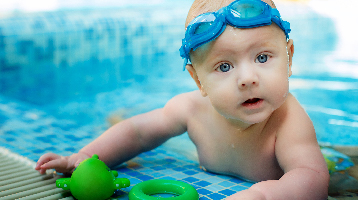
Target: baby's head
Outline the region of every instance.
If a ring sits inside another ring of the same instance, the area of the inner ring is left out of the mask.
[[[180,50],[181,55],[185,60],[184,67],[191,56],[190,52],[194,51],[199,47],[219,37],[228,25],[238,28],[252,28],[264,26],[272,24],[277,28],[281,29],[285,34],[287,40],[290,29],[290,24],[287,22],[282,20],[272,0],[195,0],[190,9],[185,23],[186,31],[185,37],[183,40],[183,44]]]
[[[209,98],[213,107],[224,117],[230,119],[236,119],[249,124],[258,123],[270,116],[272,112],[282,105],[288,94],[288,79],[291,74],[292,57],[294,50],[292,40],[288,40],[289,24],[281,19],[272,1],[268,0],[263,1],[257,0],[196,0],[190,10],[186,22],[187,29],[183,45],[180,51],[183,58],[190,59],[191,63],[185,65],[198,87],[202,95]]]

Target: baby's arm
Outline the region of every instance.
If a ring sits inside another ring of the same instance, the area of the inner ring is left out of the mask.
[[[44,154],[39,160],[35,169],[43,173],[48,169],[56,169],[62,172],[72,172],[77,165],[83,160],[89,157],[93,154],[97,154],[101,160],[105,162],[109,167],[117,165],[130,159],[143,152],[153,149],[172,137],[184,133],[186,130],[186,118],[185,109],[186,95],[179,95],[170,100],[162,109],[153,110],[153,111],[132,117],[113,126],[106,131],[99,137],[79,151],[79,152],[68,157],[64,157],[54,154]]]
[[[294,103],[280,119],[284,119],[283,126],[278,130],[275,148],[275,153],[279,164],[284,171],[285,174],[278,180],[263,181],[253,185],[250,189],[235,194],[227,199],[265,199],[269,200],[273,199],[278,200],[294,199],[305,200],[320,200],[327,199],[329,176],[327,167],[317,142],[315,132],[312,123],[307,115],[304,111],[298,104],[295,99],[290,97]]]
[[[311,200],[323,200],[327,199],[328,193],[329,174],[326,165],[319,148],[315,141],[314,134],[306,134],[308,135],[295,137],[291,138],[291,143],[289,140],[285,140],[284,136],[277,141],[276,148],[276,153],[279,163],[285,174],[278,180],[263,181],[252,186],[251,190],[263,194],[264,198],[261,199],[281,199],[283,200],[288,199]],[[300,132],[296,132],[297,134],[301,134]]]

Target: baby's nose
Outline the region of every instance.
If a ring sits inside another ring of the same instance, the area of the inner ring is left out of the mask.
[[[244,89],[256,86],[259,84],[259,80],[257,74],[253,71],[255,70],[245,70],[245,72],[243,72],[242,76],[240,76],[238,81],[238,85],[240,89]]]
[[[253,83],[247,82],[249,83],[241,83],[241,87],[243,88],[247,86],[256,85],[256,81],[251,82]]]

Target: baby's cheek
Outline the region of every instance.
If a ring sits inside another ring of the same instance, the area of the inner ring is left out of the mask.
[[[212,105],[218,113],[225,117],[226,118],[231,118],[230,113],[236,108],[237,102],[236,103],[237,98],[235,98],[231,95],[230,95],[228,91],[220,91],[222,92],[218,92],[214,95],[208,95]]]
[[[286,81],[282,81],[281,84],[277,84],[275,87],[275,91],[272,92],[272,94],[275,94],[275,102],[277,102],[277,107],[281,106],[281,105],[286,99],[289,93],[289,85],[288,80],[284,80]]]

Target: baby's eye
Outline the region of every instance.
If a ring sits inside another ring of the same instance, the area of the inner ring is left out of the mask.
[[[256,63],[260,62],[258,63],[263,63],[267,62],[268,58],[268,55],[262,54],[258,56],[255,61]]]
[[[230,64],[226,63],[221,63],[223,64],[219,64],[221,65],[215,70],[223,72],[227,72],[233,68]]]

